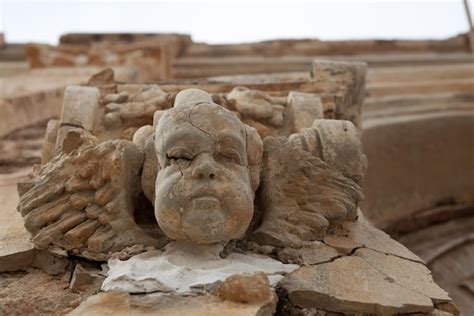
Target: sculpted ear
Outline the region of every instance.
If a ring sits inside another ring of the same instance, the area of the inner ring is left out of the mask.
[[[252,127],[245,125],[246,133],[246,146],[249,169],[251,184],[253,192],[257,191],[260,181],[260,173],[262,161],[263,151],[263,143],[261,138],[256,129]]]

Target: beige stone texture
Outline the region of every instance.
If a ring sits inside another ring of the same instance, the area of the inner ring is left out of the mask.
[[[58,120],[49,120],[47,124],[46,131],[46,133],[42,147],[41,154],[41,164],[43,165],[50,161],[52,158],[54,154],[56,144],[56,140],[60,123],[60,121]]]
[[[69,287],[72,291],[77,292],[85,292],[89,293],[94,294],[100,291],[100,288],[105,278],[104,273],[100,270],[93,268],[85,267],[79,263],[75,267],[75,268],[70,281]]]
[[[99,89],[94,87],[74,86],[68,86],[65,91],[64,99],[60,121],[62,125],[68,125],[81,127],[89,131],[94,129],[99,112],[99,106],[100,94]]]
[[[17,211],[18,197],[16,185],[16,181],[20,178],[25,176],[24,172],[0,177],[0,238],[0,272],[24,270],[31,266],[42,269],[48,273],[53,274],[64,273],[68,264],[68,260],[52,254],[46,251],[36,249],[30,240],[31,236],[24,226],[24,222],[21,218],[21,214]]]
[[[292,132],[296,133],[300,132],[302,128],[310,128],[315,120],[324,118],[323,107],[321,97],[316,94],[303,93],[295,92],[290,92],[288,95],[288,107],[292,113],[293,119],[293,123]]]
[[[0,78],[1,95],[0,102],[0,120],[9,124],[0,124],[0,136],[3,136],[16,129],[55,117],[59,117],[63,100],[64,90],[67,85],[86,83],[88,78],[98,70],[94,68],[86,68],[76,69],[61,68],[57,69],[47,69],[37,70],[7,78]]]
[[[69,274],[63,274],[60,276],[55,276],[49,275],[37,269],[29,269],[25,272],[5,273],[0,273],[0,315],[64,315],[71,311],[79,305],[81,301],[81,295],[77,293],[73,293],[68,287],[69,283]]]
[[[275,310],[275,301],[269,301],[250,304],[240,303],[229,301],[224,301],[214,296],[209,295],[199,296],[180,296],[169,294],[152,294],[144,296],[138,295],[132,295],[122,292],[112,292],[108,293],[101,293],[89,298],[73,311],[68,314],[72,316],[79,315],[152,315],[175,316],[218,316],[222,315],[235,316],[263,316],[272,315]]]
[[[474,269],[472,262],[474,262],[474,240],[473,236],[474,218],[464,216],[428,226],[403,235],[399,238],[400,242],[417,254],[427,263],[428,268],[432,271],[434,280],[444,289],[449,292],[449,294],[463,315],[469,315],[474,313],[474,307],[472,303],[474,295],[473,279]],[[466,209],[468,215],[470,210]],[[453,212],[458,212],[461,210],[456,210]]]
[[[416,288],[410,288],[408,284],[396,281],[379,270],[380,261],[374,266],[364,259],[358,256],[349,256],[338,259],[332,262],[313,266],[304,267],[288,275],[282,282],[283,287],[288,291],[288,296],[291,304],[302,308],[313,307],[333,312],[344,313],[365,313],[385,315],[408,313],[430,313],[434,308],[431,298],[423,292],[418,292]],[[415,281],[417,276],[414,270],[406,269],[402,272],[407,277],[412,277]],[[422,267],[421,263],[413,263]]]
[[[293,263],[306,266],[309,265],[319,264],[324,262],[328,262],[340,256],[339,252],[334,248],[323,243],[318,241],[313,241],[305,244],[300,248],[284,248],[278,252],[278,259],[284,262]]]
[[[16,209],[18,202],[18,198],[16,186],[16,180],[20,175],[9,176],[9,180],[6,176],[2,176],[0,187],[0,248],[0,271],[13,271],[23,269],[27,267],[25,258],[29,259],[33,257],[34,247],[30,240],[30,235],[25,228],[21,215]]]
[[[473,135],[474,116],[472,111],[445,111],[436,113],[407,115],[396,117],[384,117],[368,121],[365,125],[362,135],[363,148],[370,162],[369,169],[364,184],[366,200],[361,204],[367,216],[377,227],[394,229],[406,227],[408,218],[414,220],[418,212],[427,211],[446,205],[474,205],[474,151],[468,149],[474,148],[474,138],[467,135]]]
[[[132,142],[121,140],[102,142],[97,145],[86,145],[80,150],[58,156],[53,161],[41,168],[36,176],[30,180],[31,186],[20,198],[19,209],[25,220],[25,227],[32,233],[34,245],[41,249],[56,247],[72,251],[76,254],[97,260],[104,260],[112,253],[133,245],[159,246],[161,241],[149,235],[134,222],[134,200],[139,192],[139,173],[143,160],[143,155]]]
[[[343,254],[350,254],[356,249],[361,248],[365,248],[384,253],[390,254],[416,262],[424,262],[419,257],[404,246],[390,237],[390,236],[381,230],[376,228],[364,220],[362,214],[359,209],[357,221],[344,223],[333,233],[327,235],[324,239],[325,244],[336,249]]]
[[[330,120],[316,120],[314,128],[302,130],[300,134],[293,134],[289,139],[269,137],[265,138],[261,189],[258,197],[262,213],[262,223],[253,234],[251,238],[261,244],[283,247],[301,247],[305,241],[322,240],[328,231],[333,230],[341,222],[354,220],[356,216],[357,206],[362,197],[362,192],[359,183],[365,171],[365,157],[362,152],[360,142],[351,122]],[[337,136],[333,135],[334,131],[339,131]]]
[[[447,293],[434,283],[430,270],[423,264],[419,262],[415,262],[402,258],[370,249],[361,248],[356,250],[354,254],[362,258],[371,265],[388,278],[394,281],[393,282],[411,290],[416,293],[420,293],[430,298],[434,304],[445,303],[451,300]]]
[[[244,125],[236,115],[217,104],[213,103],[210,95],[203,90],[189,89],[178,93],[173,108],[163,115],[156,128],[155,141],[159,169],[156,177],[155,198],[155,215],[160,227],[169,238],[175,240],[189,240],[199,244],[207,244],[243,238],[253,217],[255,192],[258,186],[262,153],[262,142],[255,129]]]
[[[234,275],[227,278],[217,287],[216,292],[217,296],[224,300],[243,303],[260,303],[269,301],[275,295],[270,286],[269,280],[265,273],[261,272],[248,275]]]

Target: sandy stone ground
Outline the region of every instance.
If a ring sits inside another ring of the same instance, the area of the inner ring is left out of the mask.
[[[81,300],[80,294],[74,293],[68,288],[69,284],[69,274],[54,276],[49,275],[37,269],[28,269],[27,271],[6,273],[0,273],[0,315],[63,315],[71,311],[80,304]]]

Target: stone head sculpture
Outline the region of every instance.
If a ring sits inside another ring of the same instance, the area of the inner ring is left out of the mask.
[[[223,243],[236,239],[280,247],[300,247],[307,241],[322,240],[326,234],[342,223],[356,219],[358,202],[362,199],[361,183],[367,163],[354,125],[347,121],[322,119],[314,121],[313,125],[287,137],[267,136],[263,141],[255,129],[244,124],[234,113],[215,103],[207,92],[189,88],[177,94],[172,108],[155,113],[155,124],[143,126],[135,133],[133,141],[114,139],[85,143],[75,150],[57,155],[39,170],[38,175],[28,182],[18,206],[25,219],[25,226],[32,234],[35,245],[40,248],[57,247],[88,258],[104,260],[115,253],[137,245],[160,248],[170,240],[187,240],[197,244]]]
[[[258,186],[262,149],[262,142],[255,129],[243,124],[235,114],[217,104],[213,103],[210,95],[203,91],[195,89],[189,89],[178,93],[173,108],[165,112],[158,122],[155,132],[155,145],[159,168],[156,180],[155,193],[155,216],[160,227],[169,238],[177,240],[189,240],[196,243],[203,244],[225,241],[242,237],[248,228],[253,216],[255,191]]]

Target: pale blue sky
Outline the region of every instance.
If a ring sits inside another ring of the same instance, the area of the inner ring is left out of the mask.
[[[444,0],[432,1],[420,0],[408,1],[404,0],[380,1],[361,0],[281,1],[259,0],[255,1],[205,1],[183,0],[179,1],[85,0],[0,0],[0,30],[4,32],[7,42],[33,42],[56,43],[60,35],[69,32],[177,32],[191,34],[195,41],[214,43],[236,43],[278,38],[318,38],[323,39],[404,38],[409,39],[444,38],[466,31],[468,27],[462,0]]]

